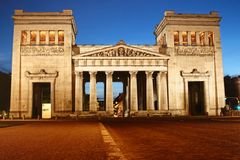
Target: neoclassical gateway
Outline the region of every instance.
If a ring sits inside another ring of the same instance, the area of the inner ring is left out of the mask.
[[[156,45],[129,45],[121,39],[117,44],[109,45],[79,45],[75,44],[77,29],[71,9],[60,12],[25,12],[21,10],[16,10],[14,16],[14,34],[12,60],[12,81],[10,114],[15,117],[44,118],[73,115],[84,116],[96,115],[109,116],[150,116],[173,115],[219,115],[220,108],[224,106],[224,92],[222,58],[222,54],[219,25],[221,18],[217,12],[211,12],[207,14],[178,14],[173,11],[166,11],[162,20],[156,27],[154,33],[156,40]],[[104,83],[104,97],[101,101],[97,95],[97,82]],[[113,95],[116,82],[121,83],[122,91],[117,97]],[[87,82],[89,86],[89,92],[86,91]]]

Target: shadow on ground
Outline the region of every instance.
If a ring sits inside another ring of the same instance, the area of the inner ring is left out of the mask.
[[[0,121],[0,128],[12,127],[15,126],[24,125],[24,122],[20,122],[12,121],[13,122],[9,121]]]

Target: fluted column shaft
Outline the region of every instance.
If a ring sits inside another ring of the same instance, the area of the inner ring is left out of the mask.
[[[157,76],[157,96],[158,106],[158,110],[162,109],[161,108],[162,101],[161,98],[162,91],[161,76],[161,72],[159,72]]]
[[[58,44],[58,30],[55,30],[55,44]]]
[[[189,31],[187,31],[187,35],[188,45],[191,45],[191,32]]]
[[[89,107],[89,111],[97,111],[97,100],[96,85],[96,72],[89,72],[90,76],[90,95],[89,100],[90,98]]]
[[[40,44],[40,32],[38,31],[36,31],[36,44]]]
[[[152,74],[154,73],[150,71],[147,71],[145,72],[146,76],[146,89],[147,93],[146,94],[147,110],[151,111],[154,110],[154,104],[153,89],[153,79]]]
[[[162,91],[162,105],[161,109],[164,110],[168,110],[168,95],[167,80],[167,72],[161,72],[162,89],[163,93]]]
[[[27,32],[27,40],[26,44],[28,44],[29,46],[30,42],[30,31],[29,30],[25,32]]]
[[[200,32],[196,32],[196,45],[198,45],[199,47],[200,43]]]
[[[137,111],[138,109],[137,93],[137,79],[136,74],[137,76],[137,71],[131,71],[129,72],[130,74],[130,107],[131,111]]]
[[[183,45],[183,41],[182,32],[180,30],[179,35],[179,45]]]
[[[82,111],[83,109],[83,73],[81,72],[75,72],[75,111],[78,112]]]
[[[209,41],[208,32],[204,32],[205,36],[204,39],[205,37],[204,41],[205,39],[205,45],[209,46],[207,45],[209,45]]]
[[[113,97],[112,82],[112,76],[113,72],[105,72],[106,76],[106,111],[111,112],[109,113],[113,113]]]

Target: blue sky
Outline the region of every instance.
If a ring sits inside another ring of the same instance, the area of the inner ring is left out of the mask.
[[[13,28],[12,16],[15,9],[22,9],[26,11],[61,11],[64,9],[72,9],[75,17],[78,29],[77,42],[79,44],[116,44],[120,39],[124,39],[129,44],[155,44],[155,38],[153,34],[154,26],[159,23],[163,16],[165,10],[174,10],[179,13],[208,13],[211,11],[219,11],[221,16],[223,17],[221,24],[221,36],[223,52],[224,75],[236,75],[240,74],[240,24],[239,18],[240,14],[239,10],[240,4],[240,0],[0,0],[0,53],[0,70],[11,71],[11,63]]]

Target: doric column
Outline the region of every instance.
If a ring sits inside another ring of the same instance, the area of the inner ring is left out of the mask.
[[[161,101],[162,103],[161,98],[162,89],[161,82],[161,72],[159,72],[157,76],[157,96],[158,106],[158,110],[162,109],[161,108],[161,103],[162,105]]]
[[[196,32],[196,45],[199,46],[200,44],[200,32]]]
[[[55,43],[57,46],[58,42],[58,30],[55,30]]]
[[[97,72],[91,72],[93,71],[89,72],[90,76],[90,95],[89,100],[90,98],[89,107],[89,111],[97,111],[97,100],[96,85],[96,76]]]
[[[36,31],[36,43],[37,45],[40,44],[40,32],[38,31]]]
[[[162,105],[161,109],[164,110],[168,110],[168,95],[167,80],[167,72],[162,72],[161,80],[162,82],[162,92],[163,90],[162,95]]]
[[[83,111],[83,87],[82,89],[83,83],[83,73],[81,72],[75,72],[75,112],[78,112]]]
[[[29,45],[30,43],[30,35],[31,37],[30,32],[28,29],[27,34],[27,40],[26,44]]]
[[[147,110],[149,111],[153,111],[154,109],[154,104],[153,89],[153,78],[152,76],[153,72],[151,71],[147,71],[145,72],[146,76],[146,96]]]
[[[125,95],[125,99],[126,103],[125,102],[127,112],[129,112],[129,78],[126,79],[128,80],[124,83],[126,83],[125,88],[126,86],[125,91],[126,91]]]
[[[138,109],[137,94],[137,79],[136,74],[137,76],[137,71],[131,71],[129,72],[130,74],[130,107],[131,111],[137,111]]]
[[[106,111],[111,112],[109,113],[113,113],[113,97],[112,82],[112,76],[113,72],[105,72],[106,76]]]
[[[46,44],[49,44],[49,31],[46,31]]]
[[[179,45],[183,45],[183,44],[182,31],[179,31]]]
[[[208,32],[204,32],[205,36],[204,35],[205,39],[205,45],[208,46],[209,44]]]
[[[189,30],[187,33],[188,45],[191,45],[191,32]]]

